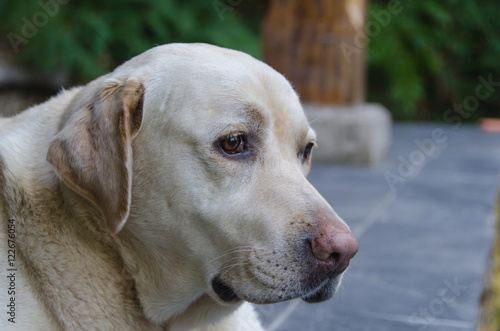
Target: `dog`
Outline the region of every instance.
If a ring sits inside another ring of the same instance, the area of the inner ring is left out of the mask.
[[[244,53],[205,44],[170,44],[152,48],[85,86],[61,91],[57,96],[14,117],[0,119],[0,202],[2,271],[9,270],[0,282],[2,306],[9,305],[1,320],[2,330],[12,326],[24,330],[263,330],[252,304],[270,304],[298,298],[311,303],[327,300],[334,294],[351,259],[357,252],[358,244],[347,226],[307,180],[316,136],[308,123],[297,95],[283,76],[265,64]]]

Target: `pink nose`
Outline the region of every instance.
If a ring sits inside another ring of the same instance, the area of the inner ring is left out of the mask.
[[[358,250],[358,243],[350,231],[344,225],[334,225],[330,223],[323,222],[315,229],[313,238],[309,242],[312,252],[318,263],[324,267],[326,271],[338,274],[342,273],[348,267],[350,259],[354,257]]]

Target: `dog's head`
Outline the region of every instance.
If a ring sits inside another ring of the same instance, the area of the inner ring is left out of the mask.
[[[300,297],[309,302],[320,302],[332,296],[358,246],[347,226],[306,179],[310,169],[312,149],[316,143],[315,133],[308,124],[297,95],[284,77],[266,65],[245,54],[202,44],[184,45],[175,44],[155,48],[127,62],[110,75],[92,83],[72,106],[76,108],[50,146],[48,158],[65,183],[99,207],[111,232],[118,232],[123,226],[154,252],[148,256],[163,262],[163,255],[177,256],[179,270],[189,270],[189,275],[179,275],[192,282],[183,286],[195,286],[218,302],[226,304],[244,300],[255,303],[273,303]],[[161,264],[158,269],[175,267]]]

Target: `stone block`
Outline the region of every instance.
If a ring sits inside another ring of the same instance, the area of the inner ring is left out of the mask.
[[[372,165],[381,162],[385,157],[390,146],[392,121],[390,114],[386,108],[379,104],[371,104],[363,103],[351,106],[340,106],[304,104],[304,110],[313,128],[318,136],[318,145],[313,154],[313,161],[318,162],[353,164],[365,164]]]

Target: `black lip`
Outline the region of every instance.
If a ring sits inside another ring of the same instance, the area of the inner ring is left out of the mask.
[[[222,300],[226,302],[239,301],[240,299],[233,289],[230,287],[224,282],[222,280],[219,276],[215,276],[211,283],[211,284],[214,291]]]

